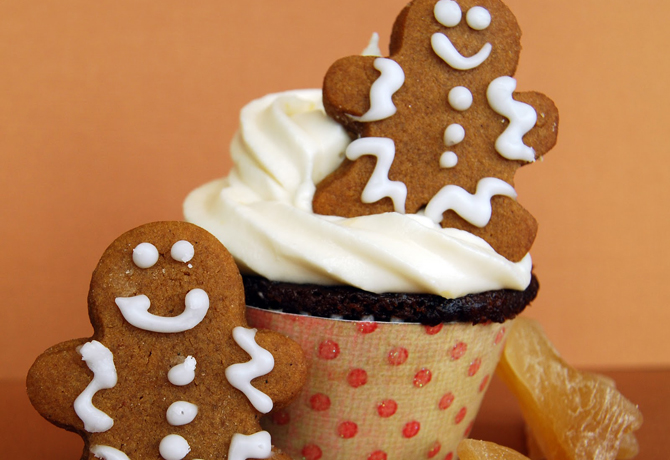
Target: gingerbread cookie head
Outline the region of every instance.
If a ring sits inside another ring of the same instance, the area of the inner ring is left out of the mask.
[[[242,282],[234,260],[218,240],[198,226],[181,222],[160,222],[145,225],[125,233],[106,250],[93,275],[89,296],[89,312],[95,333],[91,339],[77,339],[54,346],[39,357],[29,372],[27,383],[31,402],[42,415],[53,423],[79,433],[85,441],[84,459],[103,458],[109,460],[143,459],[172,460],[207,458],[289,458],[273,450],[270,437],[259,425],[260,416],[289,403],[298,393],[306,377],[306,368],[301,348],[288,338],[269,331],[258,331],[247,327]]]
[[[389,57],[354,56],[335,61],[324,78],[323,95],[326,112],[345,127],[355,139],[347,149],[345,162],[318,185],[313,204],[315,213],[350,217],[388,212],[422,213],[441,226],[466,230],[484,239],[498,252],[512,261],[521,260],[527,253],[538,229],[535,220],[516,200],[513,176],[519,167],[532,162],[549,151],[557,140],[558,113],[552,101],[542,94],[533,92],[515,92],[516,82],[513,78],[520,54],[520,31],[515,18],[500,0],[414,0],[399,14],[393,29]]]

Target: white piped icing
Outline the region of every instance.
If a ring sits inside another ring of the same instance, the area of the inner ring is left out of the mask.
[[[198,413],[198,406],[186,401],[176,401],[169,406],[166,413],[166,417],[169,424],[173,426],[180,426],[188,424],[194,420]]]
[[[434,7],[434,16],[439,23],[447,27],[453,27],[459,24],[462,18],[462,12],[460,7],[456,1],[450,0],[439,0]]]
[[[491,203],[491,198],[496,195],[508,196],[515,199],[517,195],[513,187],[500,179],[490,177],[481,179],[478,183],[475,194],[471,194],[459,186],[453,185],[448,185],[442,188],[430,201],[425,209],[425,215],[437,223],[441,222],[444,212],[451,209],[471,224],[481,228],[487,225],[491,217],[492,210]]]
[[[191,329],[198,325],[204,318],[209,308],[209,298],[207,294],[204,290],[197,288],[187,292],[185,299],[185,309],[180,315],[173,317],[166,317],[154,315],[148,312],[150,305],[150,299],[145,295],[140,295],[129,297],[117,297],[115,301],[123,316],[129,323],[136,327],[149,331],[163,333],[170,333],[183,332]]]
[[[450,124],[445,130],[444,137],[444,141],[446,146],[453,146],[463,141],[465,136],[465,129],[459,124]]]
[[[271,398],[264,393],[252,386],[251,380],[271,372],[274,367],[274,358],[271,353],[258,345],[255,340],[257,329],[250,329],[239,326],[233,329],[233,338],[240,347],[251,356],[251,360],[245,363],[233,364],[226,369],[225,374],[228,381],[231,385],[244,393],[255,409],[264,414],[270,412],[273,406],[273,402]]]
[[[439,57],[451,67],[457,70],[468,70],[476,68],[486,61],[490,54],[493,46],[489,43],[484,44],[478,52],[472,56],[468,57],[463,56],[454,46],[448,37],[441,33],[434,33],[431,38],[431,44],[434,51]]]
[[[363,56],[381,56],[382,54],[379,45],[379,35],[376,31],[372,35],[368,44],[361,54]]]
[[[228,453],[228,460],[245,460],[250,458],[265,459],[272,457],[272,447],[270,434],[266,431],[261,431],[248,436],[237,433],[233,435]]]
[[[168,372],[167,378],[173,385],[180,386],[184,386],[189,384],[193,381],[195,377],[196,359],[191,356],[187,356],[183,363],[173,366]]]
[[[158,261],[159,255],[157,248],[153,244],[144,242],[136,246],[133,250],[132,258],[135,265],[139,267],[144,269],[152,267]]]
[[[184,240],[180,240],[173,245],[171,249],[171,257],[175,260],[181,262],[187,263],[193,258],[194,254],[194,246],[189,242]]]
[[[391,59],[379,57],[374,60],[374,68],[381,72],[381,74],[372,85],[370,89],[370,107],[368,111],[360,117],[354,116],[349,116],[354,120],[364,122],[369,122],[382,120],[393,116],[397,110],[392,100],[393,94],[401,88],[405,80],[405,75],[403,70],[399,64]]]
[[[449,298],[496,289],[524,290],[530,282],[532,263],[529,256],[517,263],[511,262],[494,251],[484,240],[461,230],[444,228],[422,215],[387,213],[350,218],[320,215],[312,212],[311,204],[316,184],[340,165],[350,138],[340,125],[326,116],[321,101],[321,89],[292,91],[268,95],[251,102],[242,109],[239,130],[230,147],[233,165],[228,176],[203,185],[190,194],[184,204],[185,219],[212,232],[227,247],[244,273],[260,275],[278,281],[327,285],[346,284],[376,293],[391,292],[429,293]]]
[[[355,160],[365,155],[372,155],[377,157],[376,165],[372,174],[362,193],[361,200],[365,203],[373,203],[385,197],[390,197],[393,202],[395,211],[399,213],[404,213],[407,191],[405,184],[399,181],[391,181],[388,177],[389,172],[395,156],[395,145],[393,140],[389,138],[371,137],[360,138],[352,142],[346,149],[346,156],[351,160]]]
[[[119,450],[109,446],[103,445],[95,445],[90,448],[90,452],[97,458],[105,460],[130,460],[128,456],[123,452]]]
[[[464,111],[470,108],[473,102],[473,97],[471,92],[468,88],[461,86],[456,86],[449,91],[448,97],[448,101],[451,107],[455,110],[460,111]]]
[[[513,99],[513,93],[516,88],[516,79],[507,76],[497,78],[490,83],[487,89],[487,97],[489,104],[494,111],[508,119],[510,123],[496,141],[495,146],[497,152],[505,158],[511,160],[523,160],[529,162],[535,161],[535,150],[531,147],[524,144],[523,136],[535,126],[537,119],[537,114],[534,108],[530,105]]]
[[[458,157],[456,153],[451,151],[446,151],[441,155],[440,160],[440,168],[452,168],[456,166],[458,162]]]
[[[95,407],[92,402],[93,397],[99,390],[113,388],[117,382],[117,374],[113,359],[113,355],[111,351],[98,341],[94,340],[83,344],[78,350],[88,367],[94,374],[93,379],[85,389],[75,400],[74,405],[74,409],[77,415],[83,421],[85,430],[91,433],[105,432],[113,426],[114,422],[112,418],[104,412]]]
[[[469,9],[466,15],[466,21],[469,27],[473,29],[478,31],[486,29],[490,25],[491,21],[491,16],[488,10],[480,6],[476,6]]]
[[[171,434],[166,436],[160,441],[159,450],[160,455],[166,460],[181,460],[187,456],[191,449],[187,441],[182,436],[174,434]]]

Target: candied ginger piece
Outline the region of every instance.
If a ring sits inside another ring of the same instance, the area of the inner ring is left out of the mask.
[[[459,460],[529,460],[527,457],[512,449],[497,444],[492,442],[474,440],[470,439],[464,439],[459,444],[457,450]]]
[[[632,457],[617,457],[618,453],[630,455],[635,447],[630,445],[632,432],[642,425],[642,415],[638,408],[616,390],[609,379],[578,371],[563,361],[556,350],[548,340],[537,322],[524,318],[518,318],[508,338],[498,369],[498,374],[518,399],[524,417],[536,439],[537,444],[547,460],[612,460]],[[633,436],[633,444],[638,444]]]
[[[629,431],[622,436],[621,441],[617,455],[615,460],[630,460],[637,456],[639,452],[639,445],[634,433]],[[530,428],[526,424],[525,428],[526,446],[529,460],[547,460]]]

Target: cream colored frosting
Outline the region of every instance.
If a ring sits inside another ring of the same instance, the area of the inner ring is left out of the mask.
[[[337,284],[351,285],[373,292],[410,292],[431,293],[451,298],[489,290],[506,288],[522,290],[529,285],[532,265],[530,254],[518,263],[511,262],[495,252],[485,241],[469,233],[454,229],[443,229],[423,215],[391,213],[349,218],[313,214],[311,204],[316,184],[340,165],[350,140],[343,128],[325,115],[319,90],[300,90],[266,96],[249,104],[241,111],[241,126],[231,145],[231,153],[234,165],[228,177],[208,183],[193,191],[184,202],[185,220],[205,228],[219,238],[232,254],[243,272],[259,274],[272,280],[300,283]]]

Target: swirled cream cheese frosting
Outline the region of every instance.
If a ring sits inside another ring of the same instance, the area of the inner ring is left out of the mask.
[[[206,184],[191,192],[184,203],[185,219],[206,229],[219,238],[233,255],[243,273],[256,274],[275,281],[329,285],[351,285],[373,293],[394,292],[429,293],[448,298],[503,288],[523,290],[530,284],[532,263],[529,254],[515,264],[495,252],[484,240],[464,231],[440,226],[421,214],[402,214],[395,212],[351,218],[319,215],[312,212],[312,199],[317,183],[341,164],[350,139],[344,129],[325,114],[321,100],[321,90],[297,90],[263,97],[248,104],[241,112],[241,125],[231,144],[233,167],[227,177]]]

